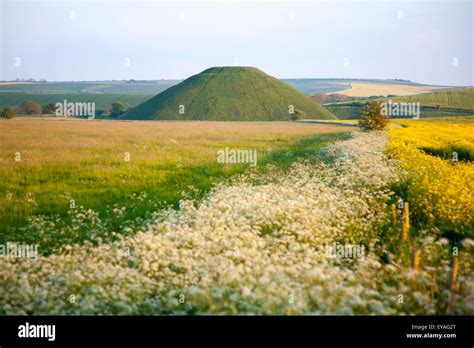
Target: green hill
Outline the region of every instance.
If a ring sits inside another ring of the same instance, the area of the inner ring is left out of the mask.
[[[331,113],[305,95],[277,79],[268,75],[256,68],[250,67],[217,67],[211,68],[191,77],[159,94],[121,116],[122,119],[190,120],[258,121],[292,120],[292,115],[289,111],[293,108],[304,118],[329,119],[336,118]]]
[[[110,94],[88,93],[59,94],[31,93],[0,92],[0,109],[6,106],[17,106],[26,100],[30,100],[38,103],[44,105],[51,103],[62,103],[65,99],[69,102],[94,102],[96,110],[103,110],[110,106],[113,103],[117,101],[121,101],[132,106],[136,106],[149,99],[153,95],[145,94]]]

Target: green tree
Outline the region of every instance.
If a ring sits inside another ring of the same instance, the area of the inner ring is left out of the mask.
[[[21,104],[20,105],[18,109],[18,113],[26,115],[29,115],[42,114],[42,109],[41,105],[37,103],[30,100],[26,100],[28,101],[25,101]]]
[[[111,112],[110,116],[115,117],[116,117],[122,114],[126,111],[126,107],[124,103],[120,101],[118,101],[111,104]]]
[[[4,118],[10,119],[15,117],[16,115],[16,114],[12,107],[8,106],[6,106],[2,111],[0,114],[1,117]]]
[[[361,118],[359,121],[359,127],[364,131],[382,130],[385,129],[388,123],[388,117],[382,114],[381,110],[381,106],[380,102],[374,101],[365,107]]]

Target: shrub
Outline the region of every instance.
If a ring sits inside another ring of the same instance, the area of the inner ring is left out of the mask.
[[[380,102],[372,102],[365,107],[361,118],[359,121],[359,127],[364,131],[382,130],[385,129],[388,123],[388,117],[381,113],[381,106]]]
[[[42,114],[42,109],[41,105],[35,102],[28,100],[26,101],[25,101],[20,105],[18,109],[18,113],[26,115]]]
[[[14,118],[16,115],[16,114],[12,107],[8,106],[6,106],[2,111],[0,114],[0,117],[8,119]]]
[[[56,108],[55,103],[51,103],[44,105],[42,108],[42,113],[45,114],[55,114],[56,110]]]
[[[301,110],[297,109],[295,109],[294,113],[292,115],[292,120],[294,121],[303,119],[307,118],[307,116],[305,112]]]
[[[125,112],[127,108],[126,109],[126,105],[123,102],[119,101],[112,103],[111,108],[112,111],[111,112],[110,116],[115,117],[117,117]]]

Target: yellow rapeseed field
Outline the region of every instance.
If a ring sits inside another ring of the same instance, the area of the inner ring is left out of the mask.
[[[474,165],[472,161],[474,153],[474,122],[454,123],[449,120],[439,121],[410,120],[402,122],[402,127],[392,126],[389,131],[390,143],[388,149],[389,153],[400,160],[400,167],[406,171],[406,199],[410,204],[413,217],[417,223],[435,226],[443,233],[453,233],[472,238],[474,227]]]

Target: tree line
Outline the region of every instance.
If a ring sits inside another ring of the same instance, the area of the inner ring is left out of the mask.
[[[18,115],[56,115],[56,103],[49,103],[44,105],[40,105],[39,103],[29,100],[27,100],[16,106],[5,106],[0,113],[0,117],[10,119],[15,117]],[[108,107],[100,112],[100,116],[109,117],[117,117],[129,110],[130,106],[127,102],[118,101],[113,103]]]

